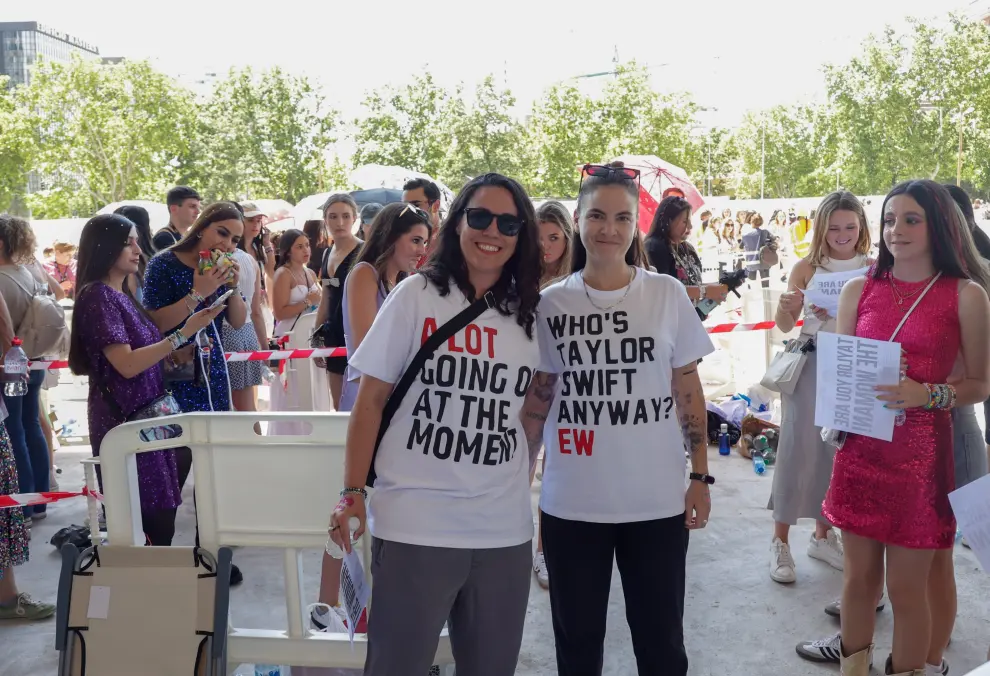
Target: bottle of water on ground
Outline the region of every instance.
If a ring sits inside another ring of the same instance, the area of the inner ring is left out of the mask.
[[[254,676],[288,676],[283,673],[282,667],[277,665],[272,665],[256,664],[254,668]]]
[[[728,425],[724,423],[720,425],[719,442],[719,455],[726,456],[730,455],[730,442],[728,432]]]
[[[13,338],[11,347],[4,356],[3,366],[5,374],[12,375],[27,375],[29,361],[21,346],[22,342],[20,338]],[[28,387],[26,380],[18,378],[17,380],[4,383],[4,394],[7,396],[24,396],[27,392]]]
[[[752,459],[754,471],[757,475],[763,475],[766,471],[766,467],[764,459],[762,455],[754,450],[752,455]]]

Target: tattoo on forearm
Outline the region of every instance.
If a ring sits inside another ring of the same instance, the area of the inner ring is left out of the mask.
[[[672,383],[672,393],[676,403],[678,415],[685,446],[693,458],[707,453],[707,417],[703,410],[697,412],[692,410],[698,405],[694,402],[700,402],[703,407],[703,393],[697,390],[697,385],[693,386],[688,390],[683,390]],[[695,369],[685,372],[680,377],[694,375]],[[686,385],[691,386],[690,382]]]
[[[533,394],[539,401],[546,403],[552,401],[555,386],[559,376],[551,373],[537,372],[534,377],[532,388]]]

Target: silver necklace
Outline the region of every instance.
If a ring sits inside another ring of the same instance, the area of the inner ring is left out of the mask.
[[[619,300],[612,304],[605,307],[599,306],[592,298],[588,290],[588,286],[585,280],[584,271],[581,274],[582,281],[587,299],[597,310],[606,312],[611,310],[621,304],[626,298],[631,290],[631,286],[635,276],[635,268],[630,267],[630,278],[628,283],[625,288],[625,292]]]

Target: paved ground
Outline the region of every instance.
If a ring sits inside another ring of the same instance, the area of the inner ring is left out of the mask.
[[[710,527],[694,536],[690,546],[685,628],[692,676],[763,676],[770,674],[801,676],[837,673],[837,669],[810,664],[796,657],[793,645],[803,638],[823,636],[838,629],[837,623],[822,612],[822,606],[840,593],[842,574],[806,557],[801,542],[810,536],[812,522],[800,525],[793,533],[798,571],[798,582],[790,586],[777,585],[768,577],[768,553],[772,521],[766,506],[772,476],[756,477],[747,461],[735,455],[724,459],[712,451],[711,469],[720,480],[713,494],[714,510]],[[984,662],[990,637],[990,583],[971,552],[958,546],[955,552],[959,590],[959,617],[948,657],[954,675],[962,675]],[[232,610],[236,624],[248,627],[287,626],[282,601],[282,557],[273,550],[241,548],[234,557],[244,572],[245,584],[232,594]],[[45,676],[56,673],[53,623],[0,625],[0,676]],[[81,499],[50,506],[50,517],[35,527],[31,562],[16,570],[20,589],[47,600],[55,597],[59,558],[47,541],[58,528],[83,521],[86,507]],[[517,672],[521,676],[546,676],[556,673],[548,596],[533,582],[523,647]],[[621,676],[637,673],[625,621],[619,575],[614,572],[604,674]],[[89,455],[88,445],[66,446],[57,455],[64,488],[78,488],[83,480],[79,460]],[[52,392],[62,418],[85,419],[85,389],[65,384]],[[879,616],[877,634],[878,654],[885,655],[890,645],[892,618],[889,609]],[[194,524],[190,506],[179,512],[177,543],[192,544]],[[319,573],[318,552],[313,551],[305,563],[306,586],[315,600]],[[193,503],[187,486],[186,506]]]

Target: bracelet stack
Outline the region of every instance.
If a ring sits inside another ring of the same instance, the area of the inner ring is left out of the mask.
[[[340,490],[340,496],[344,497],[350,494],[358,494],[367,499],[367,492],[364,488],[348,487]]]
[[[193,289],[186,295],[186,305],[190,315],[191,314],[195,313],[197,308],[201,303],[205,302],[205,298],[194,289]]]
[[[928,403],[924,406],[925,410],[948,410],[953,408],[956,404],[957,394],[953,386],[946,384],[930,384],[926,383],[924,386],[928,392],[929,398]]]
[[[189,340],[182,334],[181,329],[178,329],[167,337],[172,347],[172,352],[177,350]]]

